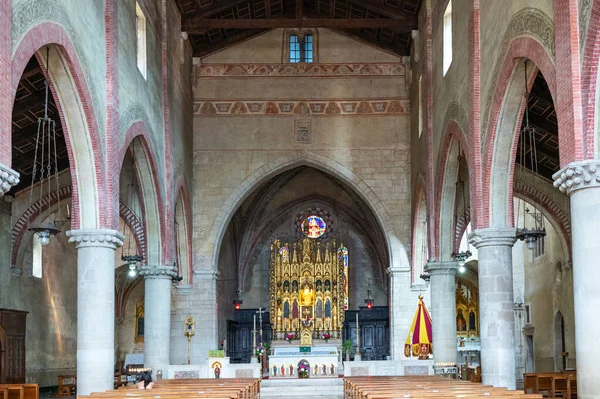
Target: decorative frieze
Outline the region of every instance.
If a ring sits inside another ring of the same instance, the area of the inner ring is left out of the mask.
[[[194,105],[194,115],[199,116],[244,116],[267,115],[271,116],[302,115],[318,116],[383,115],[406,114],[410,113],[410,105],[409,100],[394,98],[392,99],[370,99],[348,100],[195,100]]]
[[[569,164],[558,172],[553,175],[554,183],[554,187],[556,187],[562,192],[569,194],[577,190],[592,187],[600,187],[600,160],[595,159],[593,160],[589,160],[574,162]]]
[[[364,63],[330,64],[298,64],[204,64],[199,66],[196,71],[196,77],[202,78],[207,77],[318,77],[337,77],[360,76],[405,76],[406,72],[405,66],[399,63]]]
[[[0,197],[4,196],[12,187],[18,184],[20,180],[19,177],[19,173],[6,166],[7,165],[0,164]]]

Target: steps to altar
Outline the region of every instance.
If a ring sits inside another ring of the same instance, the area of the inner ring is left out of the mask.
[[[287,378],[271,379],[261,381],[261,399],[270,398],[268,399],[287,398],[309,398],[332,399],[343,399],[343,378],[323,378],[291,379]]]

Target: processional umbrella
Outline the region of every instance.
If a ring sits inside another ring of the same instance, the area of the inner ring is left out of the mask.
[[[406,357],[411,357],[411,346],[412,348],[412,355],[417,356],[421,359],[426,359],[432,352],[432,322],[428,311],[423,301],[423,296],[419,294],[419,300],[418,307],[406,340],[405,345],[404,353]]]

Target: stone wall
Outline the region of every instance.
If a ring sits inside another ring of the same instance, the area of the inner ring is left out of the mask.
[[[193,247],[196,276],[216,267],[215,255],[221,243],[215,233],[225,227],[238,204],[231,206],[229,198],[245,191],[244,198],[258,185],[248,183],[249,179],[262,179],[277,173],[275,165],[283,160],[306,157],[323,160],[320,168],[339,171],[337,178],[355,180],[368,201],[381,203],[380,208],[374,210],[384,224],[389,217],[389,225],[384,229],[389,240],[399,242],[394,259],[395,267],[408,268],[410,249],[410,130],[409,101],[405,78],[405,67],[397,57],[392,74],[369,70],[320,70],[308,74],[295,68],[292,77],[284,72],[271,70],[260,76],[245,67],[253,62],[280,62],[284,36],[271,32],[203,59],[197,71],[194,95],[194,230]],[[344,43],[344,53],[352,55],[375,50],[353,40],[349,40],[327,30],[318,30],[318,38],[321,43]],[[205,296],[195,298],[205,286],[195,283],[195,293],[179,301],[178,319],[187,311],[197,315],[209,309],[195,308],[194,303],[215,304]],[[203,330],[206,341],[198,350],[215,347],[217,343],[215,333],[207,324]],[[295,122],[310,123],[309,134],[300,134],[295,130]],[[242,61],[237,56],[246,50],[255,58],[244,58],[244,65],[223,63]],[[379,60],[390,60],[388,53],[381,53]],[[319,47],[321,61],[329,56]],[[265,49],[259,53],[254,47]]]

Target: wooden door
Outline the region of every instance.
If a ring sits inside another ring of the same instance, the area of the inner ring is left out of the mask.
[[[6,384],[6,346],[7,348],[6,339],[6,333],[3,327],[0,324],[0,384]]]
[[[26,354],[25,349],[26,327],[26,320],[27,312],[14,310],[0,309],[0,323],[5,333],[5,338],[3,346],[4,350],[4,360],[5,380],[7,384],[20,384],[25,383],[25,364]]]

